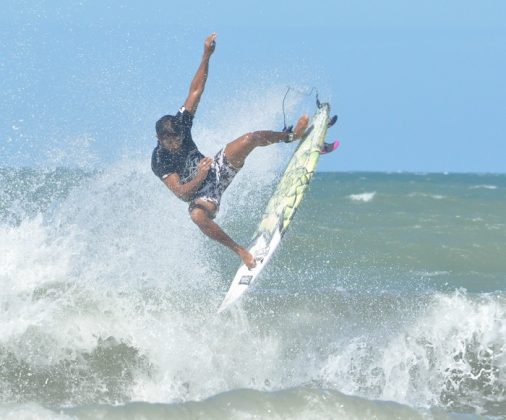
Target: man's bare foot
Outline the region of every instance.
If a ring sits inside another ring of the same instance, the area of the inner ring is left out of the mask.
[[[247,250],[243,248],[241,248],[238,252],[239,255],[245,265],[250,269],[254,268],[256,266],[256,262],[254,256]]]
[[[308,126],[309,122],[309,117],[306,115],[302,115],[299,119],[294,130],[294,138],[297,139],[301,138]]]

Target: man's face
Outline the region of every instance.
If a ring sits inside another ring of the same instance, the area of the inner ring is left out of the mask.
[[[175,151],[179,149],[181,147],[182,143],[182,138],[180,135],[176,134],[170,134],[159,138],[160,143],[162,146],[164,148],[171,151]]]

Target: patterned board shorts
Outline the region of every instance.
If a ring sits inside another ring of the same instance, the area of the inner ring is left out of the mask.
[[[199,199],[209,201],[216,205],[216,211],[212,218],[214,218],[219,208],[222,194],[230,184],[239,170],[231,165],[225,156],[224,149],[221,149],[216,155],[206,178],[192,199],[189,206],[189,212],[191,213],[193,209],[200,206],[194,202]]]

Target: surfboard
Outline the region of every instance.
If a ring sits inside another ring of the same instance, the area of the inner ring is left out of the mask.
[[[267,205],[262,218],[254,235],[249,250],[256,259],[256,266],[252,269],[248,269],[244,264],[240,266],[222,303],[217,312],[224,311],[245,293],[270,260],[288,228],[302,200],[316,168],[321,154],[330,152],[339,146],[339,142],[325,143],[328,126],[336,122],[336,117],[330,118],[330,104],[318,102],[318,107],[306,132],[309,133],[299,144],[292,156],[276,188]]]

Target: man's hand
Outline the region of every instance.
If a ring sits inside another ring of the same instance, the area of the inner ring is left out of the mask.
[[[217,36],[217,34],[215,33],[213,33],[207,37],[205,41],[204,49],[205,53],[210,55],[214,52],[216,43],[215,40]]]
[[[209,157],[206,157],[199,161],[197,168],[197,176],[201,177],[203,180],[206,177],[210,169],[213,162],[213,159]]]
[[[209,157],[205,157],[198,163],[196,175],[189,182],[182,184],[180,177],[177,173],[171,173],[163,179],[164,184],[179,198],[185,201],[189,201],[204,181],[210,169],[213,162],[213,159]]]

